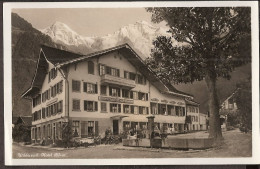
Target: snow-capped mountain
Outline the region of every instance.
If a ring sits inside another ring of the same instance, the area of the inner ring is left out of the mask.
[[[85,45],[89,47],[94,43],[94,39],[90,37],[85,37],[81,36],[65,24],[60,22],[55,22],[54,24],[49,27],[42,30],[39,30],[43,33],[50,36],[55,42],[59,43],[63,43],[67,45],[77,46],[81,45]]]
[[[166,36],[170,36],[166,28],[159,27],[159,28],[155,27],[144,21],[139,21],[134,24],[130,24],[121,28],[117,31],[111,34],[101,37],[85,37],[80,35],[74,31],[65,24],[60,22],[56,22],[49,27],[40,31],[43,33],[50,36],[56,43],[59,43],[67,46],[70,50],[84,54],[99,50],[105,49],[119,45],[125,43],[127,43],[133,47],[137,52],[141,54],[143,58],[150,56],[150,52],[152,47],[152,41],[158,36],[162,35]]]

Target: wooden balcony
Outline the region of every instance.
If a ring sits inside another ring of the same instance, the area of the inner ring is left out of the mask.
[[[105,84],[111,84],[121,87],[133,88],[136,87],[135,81],[128,79],[123,78],[110,75],[106,74],[105,74],[101,76],[101,84],[107,85]]]

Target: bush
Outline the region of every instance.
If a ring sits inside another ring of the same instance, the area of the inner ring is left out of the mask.
[[[66,147],[70,147],[74,145],[72,143],[73,133],[71,123],[68,123],[63,125],[62,136],[62,146],[68,148]]]
[[[21,123],[22,124],[16,124],[14,128],[13,127],[12,136],[14,141],[19,142],[30,142],[31,140],[31,129],[30,127],[26,125]]]
[[[234,130],[234,127],[232,126],[227,126],[227,131]]]

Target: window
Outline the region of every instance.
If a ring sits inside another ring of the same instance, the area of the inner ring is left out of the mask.
[[[113,68],[111,68],[111,75],[113,76],[120,77],[120,73],[119,69]]]
[[[176,114],[175,109],[173,105],[167,105],[168,113],[168,115],[175,116],[176,116]]]
[[[138,92],[133,91],[133,99],[134,99],[138,100]]]
[[[138,110],[138,106],[134,106],[134,114],[138,114],[139,113]]]
[[[122,97],[126,98],[130,98],[130,91],[125,89],[122,89]]]
[[[72,124],[73,137],[78,137],[79,135],[79,121],[73,121]]]
[[[45,108],[42,108],[42,118],[44,119],[46,117],[45,112]]]
[[[97,84],[88,83],[84,82],[83,89],[84,92],[89,93],[98,93],[97,88]]]
[[[34,107],[40,104],[41,102],[41,94],[37,95],[34,99],[33,97],[33,107]]]
[[[63,81],[59,81],[61,82],[57,83],[57,88],[56,91],[57,89],[56,93],[62,93],[63,87]]]
[[[48,76],[48,82],[52,81],[51,80],[51,79],[55,79],[57,75],[57,70],[58,69],[54,68],[53,69],[52,68],[48,74],[49,78]]]
[[[147,101],[148,99],[148,94],[140,92],[138,94],[138,99],[140,100]]]
[[[148,108],[146,107],[140,106],[139,109],[139,114],[148,114],[147,111]]]
[[[94,121],[88,121],[88,136],[94,136]]]
[[[157,105],[157,103],[151,103],[151,114],[158,114]]]
[[[80,111],[80,100],[73,99],[73,105],[72,109],[75,111]]]
[[[123,129],[125,130],[129,130],[130,128],[130,122],[126,121],[124,121],[123,124]]]
[[[62,100],[58,102],[58,113],[62,112],[63,105],[63,101]]]
[[[130,71],[129,76],[130,80],[135,80],[136,78],[136,74],[131,72]]]
[[[106,74],[112,75],[111,74],[111,67],[106,66],[105,68]]]
[[[129,79],[130,78],[129,73],[130,72],[124,71],[124,78]]]
[[[105,102],[101,102],[101,112],[107,112],[107,103]]]
[[[123,109],[124,113],[128,113],[126,114],[130,113],[130,105],[123,105]]]
[[[84,110],[87,111],[97,111],[98,109],[98,103],[93,101],[86,101],[85,99],[84,104]]]
[[[136,82],[136,83],[145,85],[146,83],[146,82],[145,78],[141,75],[137,75]]]
[[[116,97],[120,97],[120,89],[115,87],[109,87],[109,95],[112,96]]]
[[[75,92],[80,92],[80,81],[78,81],[72,80],[72,91]]]
[[[94,63],[92,61],[88,61],[88,74],[93,74],[94,76]]]
[[[179,116],[185,116],[185,111],[184,113],[185,109],[184,107],[177,106],[175,107],[176,111],[176,115]]]
[[[106,74],[105,67],[105,65],[99,65],[99,74],[102,75]]]
[[[166,105],[164,104],[158,104],[158,108],[159,112],[158,114],[165,115],[167,115],[166,109]]]
[[[108,95],[106,93],[107,87],[103,85],[101,85],[101,95]]]
[[[116,68],[108,67],[110,66],[100,65],[99,68],[99,73],[100,75],[107,74],[118,77],[120,77],[120,70]]]
[[[118,104],[110,103],[110,112],[116,113],[120,113],[121,111],[121,104]]]

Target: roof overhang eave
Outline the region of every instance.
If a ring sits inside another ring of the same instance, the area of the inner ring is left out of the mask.
[[[191,95],[187,95],[174,92],[168,91],[162,92],[164,94],[169,94],[183,97],[188,97],[193,99],[193,96]]]
[[[26,96],[28,93],[29,92],[32,90],[32,87],[31,87],[25,91],[21,96],[21,98],[26,98]]]
[[[72,63],[84,60],[90,58],[106,54],[107,53],[112,52],[114,51],[128,46],[127,44],[123,44],[113,48],[106,49],[100,52],[95,52],[91,54],[87,55],[85,55],[81,57],[75,59],[60,63],[57,64],[56,67],[60,67],[59,68]]]

